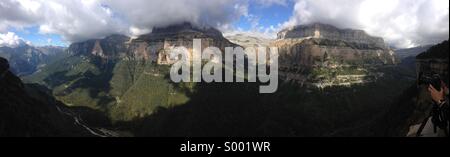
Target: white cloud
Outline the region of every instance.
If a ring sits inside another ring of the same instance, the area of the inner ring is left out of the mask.
[[[2,32],[6,32],[9,26],[10,27],[14,27],[20,29],[24,27],[24,26],[28,26],[39,21],[40,20],[36,15],[35,9],[30,5],[29,1],[22,1],[24,2],[13,0],[5,0],[0,2],[0,33]]]
[[[250,36],[263,38],[270,39],[275,39],[278,31],[282,29],[281,24],[266,26],[260,24],[261,17],[258,15],[254,15],[256,14],[249,13],[249,4],[256,5],[263,8],[259,8],[259,9],[263,9],[274,5],[278,5],[287,7],[288,1],[289,0],[243,0],[244,3],[234,5],[236,9],[237,8],[242,16],[243,16],[244,20],[249,23],[250,27],[248,30],[243,30],[242,28],[226,25],[226,27],[219,27],[224,33],[226,36],[230,36],[238,34],[244,34]]]
[[[0,47],[6,46],[9,47],[15,47],[23,43],[23,40],[13,32],[8,32],[4,34],[1,34],[0,32]]]
[[[39,26],[39,32],[45,34],[59,34],[66,40],[71,42],[80,41],[92,38],[97,38],[114,33],[121,33],[125,32],[127,28],[122,24],[120,20],[114,16],[108,8],[102,4],[100,0],[66,0],[62,1],[56,0],[5,0],[0,2],[0,32],[4,32],[10,28],[21,29],[25,27],[35,26]]]
[[[243,30],[242,28],[228,29],[224,31],[224,36],[233,36],[238,34],[242,34],[253,37],[257,37],[267,39],[275,39],[276,37],[277,32],[280,30],[281,26],[282,25],[274,26],[272,25],[268,27],[259,26],[249,30]]]
[[[131,1],[105,1],[106,4],[127,20],[127,22],[131,24],[130,28],[132,28],[132,33],[137,32],[146,32],[141,30],[143,30],[155,27],[159,27],[184,22],[190,22],[197,25],[218,27],[230,23],[242,15],[247,14],[247,7],[240,5],[239,0],[197,0],[193,1],[181,0],[168,0],[160,1],[138,0],[133,0]]]
[[[366,30],[370,34],[383,37],[389,43],[398,47],[410,47],[419,45],[432,44],[448,39],[449,33],[449,4],[448,0],[332,0],[297,0],[294,9],[294,15],[284,25],[285,27],[294,25],[311,23],[316,22],[328,23],[343,28],[354,28]]]
[[[39,24],[39,32],[46,34],[61,34],[66,40],[74,42],[94,38],[98,38],[117,33],[125,33],[127,30],[127,25],[118,18],[114,17],[113,13],[108,7],[103,5],[99,0],[81,0],[83,1],[76,0],[54,1],[43,0],[39,2],[45,7],[38,8],[41,14],[42,14],[43,22]]]
[[[95,38],[99,38],[116,33],[132,35],[138,35],[150,32],[153,27],[164,26],[184,22],[190,22],[197,25],[219,27],[229,24],[247,12],[247,6],[239,7],[239,4],[246,4],[242,1],[238,0],[197,0],[193,1],[181,0],[165,0],[163,1],[155,0],[66,0],[62,1],[58,0],[2,0],[0,3],[0,32],[4,32],[11,28],[20,29],[26,27],[35,26],[39,26],[39,32],[45,34],[60,34],[66,41],[75,42]]]

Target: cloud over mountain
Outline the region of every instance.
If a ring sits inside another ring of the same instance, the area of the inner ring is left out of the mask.
[[[344,28],[356,28],[366,30],[368,33],[385,38],[387,42],[398,47],[408,47],[439,42],[448,38],[449,32],[449,4],[448,0],[332,0],[297,0],[295,4],[293,16],[283,25],[290,26],[300,24],[305,24],[315,22],[320,22],[330,24]]]
[[[0,35],[0,47],[6,46],[9,47],[15,47],[25,43],[21,38],[14,33],[12,32],[8,32],[3,34],[1,32]]]
[[[240,16],[239,8],[236,8],[234,4],[236,4],[240,1],[234,0],[221,0],[217,1],[207,0],[197,0],[193,1],[179,0],[152,1],[146,0],[136,0],[132,1],[110,1],[105,3],[120,14],[130,23],[132,28],[143,30],[155,27],[165,26],[171,24],[187,21],[197,25],[218,27],[231,22]]]
[[[238,9],[234,6],[240,1],[234,0],[222,0],[218,1],[204,0],[189,1],[183,0],[166,0],[162,1],[150,0],[134,0],[126,1],[104,0],[66,0],[62,1],[54,0],[8,0],[0,2],[0,32],[4,32],[11,27],[20,29],[25,27],[38,26],[40,33],[49,33],[62,35],[64,39],[73,42],[80,41],[92,38],[99,38],[107,35],[116,33],[129,34],[140,34],[149,32],[153,27],[185,22],[190,22],[199,25],[206,25],[218,27],[229,23],[240,16]]]

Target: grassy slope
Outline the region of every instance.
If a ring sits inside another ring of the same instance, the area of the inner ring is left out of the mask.
[[[25,78],[26,82],[30,82],[43,84],[52,89],[55,96],[68,105],[75,106],[85,106],[103,111],[108,112],[113,120],[128,120],[151,114],[154,108],[158,106],[168,107],[184,103],[189,99],[184,94],[180,92],[166,79],[167,73],[169,67],[165,66],[157,66],[143,62],[121,60],[113,62],[106,62],[97,58],[89,58],[74,56],[65,59],[48,66],[39,73]]]

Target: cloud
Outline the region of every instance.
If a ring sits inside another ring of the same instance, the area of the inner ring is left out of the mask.
[[[36,11],[34,7],[31,7],[30,3],[26,3],[29,1],[24,1],[24,3],[18,2],[20,1],[10,0],[5,0],[0,2],[0,32],[6,32],[9,26],[10,27],[14,27],[20,29],[24,27],[24,26],[28,26],[39,21],[40,20],[36,15]]]
[[[320,22],[334,25],[343,28],[354,28],[366,30],[370,34],[383,37],[389,43],[398,47],[409,47],[436,43],[448,39],[449,33],[449,4],[448,0],[332,0],[297,0],[295,4],[293,16],[283,25],[287,27],[300,24],[306,24],[316,22]]]
[[[245,2],[238,0],[197,0],[193,1],[181,0],[129,0],[125,1],[119,0],[66,0],[62,1],[58,0],[2,0],[0,3],[0,32],[4,32],[11,28],[20,29],[33,26],[39,27],[39,32],[43,34],[58,34],[62,36],[65,41],[74,42],[95,38],[100,38],[112,34],[117,34],[138,35],[150,32],[153,27],[160,27],[183,22],[190,22],[197,25],[219,27],[230,24],[244,14],[247,14],[247,6],[240,6]]]
[[[106,6],[97,0],[74,0],[56,1],[40,0],[41,6],[39,10],[43,20],[39,25],[39,32],[45,34],[58,34],[63,36],[63,38],[69,41],[74,42],[95,38],[100,38],[112,34],[121,33],[125,33],[127,29],[127,24],[123,22],[112,13],[111,9]]]
[[[131,24],[131,28],[135,30],[150,29],[148,28],[159,27],[184,22],[190,22],[197,25],[218,27],[222,25],[230,23],[241,16],[241,15],[246,13],[245,7],[241,7],[238,0],[197,0],[193,1],[179,0],[152,1],[146,0],[135,0],[131,1],[108,1],[104,3],[110,7],[123,17]],[[138,32],[146,32],[144,31],[135,31]]]
[[[43,34],[59,34],[66,40],[72,42],[80,41],[93,38],[97,38],[115,33],[123,33],[127,29],[126,24],[123,24],[119,18],[115,18],[110,9],[105,6],[98,0],[66,0],[62,1],[56,0],[5,0],[0,2],[0,32],[4,32],[10,28],[21,29],[28,27],[35,26],[39,27],[39,32]]]
[[[24,43],[24,41],[18,36],[13,32],[8,32],[4,34],[1,34],[0,32],[0,47],[6,46],[7,47],[15,47],[19,45]]]
[[[269,39],[275,39],[278,31],[282,29],[281,24],[273,25],[268,25],[268,26],[259,24],[262,19],[260,15],[257,15],[249,12],[249,5],[256,5],[258,9],[265,9],[269,7],[277,5],[287,7],[289,0],[242,0],[242,3],[235,4],[235,8],[241,12],[237,15],[241,15],[244,19],[249,25],[249,29],[245,30],[239,27],[229,26],[231,25],[225,25],[225,27],[219,27],[224,33],[225,36],[232,36],[238,34],[243,34],[248,36],[264,38]]]

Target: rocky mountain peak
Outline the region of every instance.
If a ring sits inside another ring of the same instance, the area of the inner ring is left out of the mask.
[[[153,28],[152,32],[148,34],[140,36],[138,39],[145,40],[162,40],[170,38],[178,38],[182,37],[187,38],[207,38],[205,37],[214,38],[223,38],[222,33],[218,30],[212,27],[204,26],[198,26],[187,22],[183,22],[183,23],[171,25],[164,27],[157,27]]]
[[[91,54],[96,55],[98,54],[102,57],[108,57],[115,56],[121,53],[125,53],[126,51],[126,42],[130,40],[130,37],[124,35],[114,34],[101,39],[96,39],[88,40],[83,42],[75,43],[71,44],[68,49],[70,54],[82,54],[87,55]]]
[[[270,45],[273,41],[274,40],[266,38],[255,36],[251,36],[253,35],[238,33],[240,34],[228,35],[224,37],[234,43],[244,47],[269,47]]]
[[[341,29],[336,27],[332,25],[319,23],[314,23],[312,24],[304,25],[300,25],[288,28],[281,31],[277,34],[277,38],[280,39],[304,38],[313,38],[333,40],[337,40],[352,43],[362,44],[381,49],[387,49],[386,45],[383,39],[379,37],[374,37],[367,34],[364,30],[348,29]]]
[[[384,74],[375,70],[386,64],[396,64],[396,59],[391,50],[386,46],[383,39],[378,37],[372,37],[362,30],[348,29],[341,29],[331,25],[318,23],[296,26],[283,30],[278,33],[278,39],[272,43],[277,47],[280,55],[279,60],[280,74],[283,79],[321,88],[329,86],[341,86],[371,82],[373,82]],[[312,73],[304,73],[307,72],[312,71]]]

